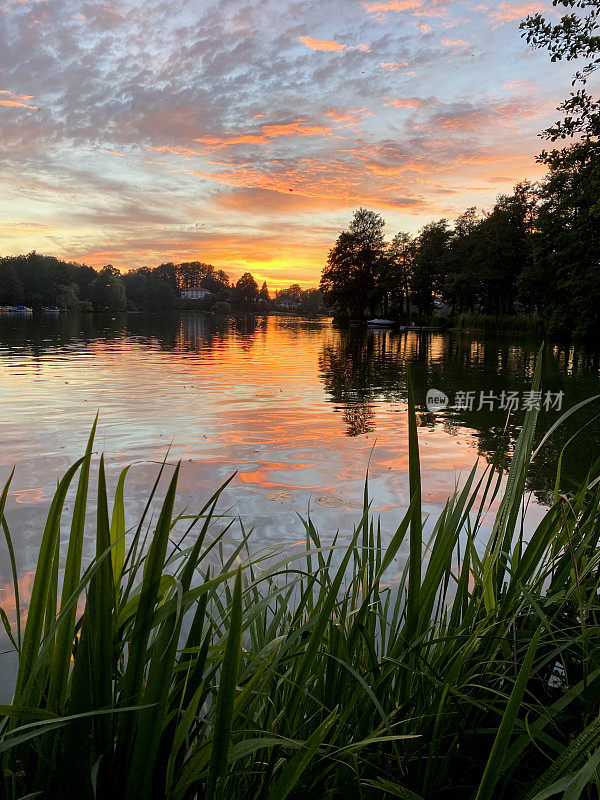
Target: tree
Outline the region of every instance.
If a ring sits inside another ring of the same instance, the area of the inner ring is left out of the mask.
[[[380,277],[386,266],[386,246],[383,230],[386,223],[378,213],[360,207],[354,214],[348,230],[341,232],[336,243],[329,253],[327,264],[322,273],[320,287],[325,302],[340,316],[348,316],[352,318],[362,318],[367,309],[375,307],[381,298],[382,291]]]
[[[110,265],[106,265],[100,272],[95,280],[91,283],[91,299],[94,306],[95,310],[103,310],[116,311],[123,310],[126,306],[127,298],[126,289],[119,270]]]
[[[577,89],[560,107],[564,118],[541,134],[552,141],[563,140],[577,136],[577,141],[565,147],[542,152],[537,160],[549,167],[549,175],[540,190],[540,201],[533,263],[521,280],[522,290],[533,296],[551,320],[554,327],[563,330],[575,329],[581,333],[597,333],[600,328],[599,296],[600,266],[600,101],[594,98],[584,89]],[[585,85],[589,76],[600,68],[600,0],[553,0],[553,6],[561,5],[570,10],[553,26],[540,14],[529,17],[520,24],[529,43],[534,47],[548,49],[552,61],[583,59],[585,65],[575,73],[572,83]]]
[[[203,279],[215,272],[212,265],[197,261],[191,262],[184,262],[178,265],[179,287],[182,289],[189,289],[201,285]]]
[[[17,266],[14,262],[16,259],[6,258],[0,259],[0,305],[19,305],[23,303],[24,297],[24,289],[18,273]]]
[[[600,68],[600,0],[553,0],[554,8],[560,5],[572,11],[562,16],[557,24],[550,23],[539,13],[527,17],[520,26],[528,43],[535,49],[548,49],[552,61],[583,59],[586,65],[575,73],[572,84],[580,83],[584,85],[591,74]],[[598,136],[600,125],[600,104],[591,97],[583,88],[572,94],[559,108],[565,114],[564,118],[545,131],[543,135],[553,141],[570,137],[578,132],[586,138],[590,136]]]
[[[73,283],[69,285],[61,287],[57,297],[56,305],[61,309],[66,310],[73,310],[77,309],[79,300],[79,287],[77,283]]]
[[[299,306],[301,301],[302,291],[300,284],[293,284],[286,289],[278,290],[276,293],[276,303],[290,303]]]
[[[249,305],[253,304],[257,301],[259,293],[258,286],[254,278],[250,272],[246,272],[240,277],[235,286],[235,290],[234,295],[237,302],[242,305]]]
[[[179,273],[178,267],[172,262],[168,262],[160,265],[153,270],[155,277],[168,283],[171,287],[174,293],[177,293],[180,288]]]
[[[436,294],[444,281],[445,275],[445,261],[448,243],[451,235],[446,218],[435,222],[429,223],[422,228],[417,239],[412,278],[411,295],[421,314],[432,314],[434,309],[434,302]]]
[[[126,273],[122,277],[126,290],[128,307],[135,310],[157,311],[175,308],[177,296],[171,282],[160,277],[165,273],[158,268],[153,270],[147,267],[143,267]]]
[[[260,300],[264,301],[264,302],[268,303],[270,300],[269,292],[266,281],[264,281],[260,290],[259,295]]]
[[[477,303],[481,302],[482,280],[482,249],[481,220],[475,207],[470,207],[461,215],[457,218],[452,235],[449,241],[446,256],[446,272],[442,287],[442,294],[444,299],[451,307],[454,313],[473,312]]]
[[[303,290],[301,294],[299,310],[300,312],[309,316],[316,316],[323,315],[327,310],[324,303],[322,295],[319,289],[315,288],[312,288],[307,290]]]
[[[389,304],[398,309],[401,314],[408,316],[410,312],[410,289],[415,253],[415,240],[408,232],[399,232],[394,237],[388,248],[388,275],[383,288],[387,295]]]
[[[549,173],[539,190],[540,201],[537,218],[532,267],[521,278],[523,290],[528,291],[536,304],[550,321],[555,332],[565,332],[573,330],[582,335],[600,334],[600,143],[587,141],[547,155]]]
[[[499,315],[507,315],[514,313],[514,304],[517,294],[517,281],[522,271],[527,269],[532,257],[531,243],[531,216],[536,202],[530,183],[516,185],[513,195],[499,195],[492,211],[481,223],[479,232],[481,253],[481,301],[484,312]]]

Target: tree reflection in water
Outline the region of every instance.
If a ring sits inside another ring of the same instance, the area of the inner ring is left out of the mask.
[[[405,378],[406,364],[410,364],[418,407],[420,426],[441,429],[457,437],[467,432],[475,437],[479,454],[502,469],[507,469],[524,415],[523,409],[508,414],[496,400],[493,407],[478,402],[482,391],[497,398],[504,392],[518,392],[520,398],[529,390],[539,343],[533,340],[462,333],[422,333],[352,328],[348,330],[336,330],[324,344],[319,359],[320,374],[329,399],[342,412],[349,437],[377,431],[377,408],[390,403],[406,404]],[[596,416],[600,411],[600,402],[568,420],[541,452],[538,472],[532,479],[532,488],[540,501],[547,502],[553,489],[553,477],[562,446],[585,424],[586,428],[575,445],[567,449],[564,459],[565,475],[582,478],[596,456],[600,442],[600,426]],[[567,345],[549,345],[544,350],[543,391],[564,392],[562,411],[600,391],[598,354]],[[454,405],[456,392],[475,392],[473,410],[449,408],[435,413],[428,412],[425,405],[427,390],[433,388],[443,391]],[[538,435],[542,435],[561,414],[556,410],[542,410],[539,416]]]

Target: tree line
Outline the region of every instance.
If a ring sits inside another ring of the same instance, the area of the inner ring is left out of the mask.
[[[401,231],[386,243],[382,216],[363,208],[356,211],[348,229],[341,233],[329,253],[320,284],[325,300],[340,318],[359,318],[380,313],[406,319],[414,314],[430,315],[443,304],[450,314],[479,313],[499,317],[517,314],[538,318],[549,333],[573,333],[592,336],[600,334],[600,102],[584,88],[588,77],[600,68],[600,0],[553,0],[553,5],[565,11],[558,22],[533,13],[521,23],[522,34],[533,48],[547,50],[552,61],[577,60],[579,66],[572,83],[581,85],[559,107],[563,117],[540,135],[553,143],[571,140],[569,144],[542,151],[537,160],[548,168],[546,178],[536,185],[522,181],[510,195],[500,195],[490,212],[469,207],[451,226],[445,218],[426,224],[416,236]]]
[[[499,196],[490,212],[469,208],[451,226],[446,218],[428,223],[415,235],[400,231],[387,242],[384,233],[385,221],[378,213],[362,208],[355,212],[348,229],[341,232],[330,252],[319,284],[325,300],[339,318],[360,319],[381,314],[404,320],[439,313],[454,315],[474,313],[497,316],[524,315],[541,317],[551,332],[599,333],[600,327],[600,155],[597,143],[577,144],[562,155],[557,151],[544,156],[551,170],[542,184],[519,183],[511,194]]]
[[[203,262],[164,263],[155,268],[143,267],[123,272],[111,265],[106,265],[98,271],[91,267],[32,252],[26,255],[0,257],[0,306],[16,306],[23,305],[37,309],[56,307],[64,310],[105,311],[154,311],[186,308],[227,313],[232,310],[251,311],[263,313],[283,307],[304,314],[315,315],[327,312],[320,291],[316,289],[303,290],[297,283],[271,294],[265,281],[260,288],[250,272],[245,273],[234,283],[226,272]],[[205,289],[210,293],[201,300],[181,300],[181,291],[197,287]]]

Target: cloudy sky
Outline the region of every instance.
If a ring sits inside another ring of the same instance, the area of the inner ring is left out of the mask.
[[[375,209],[385,217],[389,236],[400,230],[416,231],[427,221],[444,216],[451,219],[471,204],[488,209],[498,193],[509,192],[517,180],[542,176],[534,157],[542,146],[536,134],[556,117],[555,106],[569,92],[572,65],[550,64],[545,53],[530,51],[520,37],[519,20],[528,13],[551,10],[551,0],[471,0],[193,0],[76,2],[72,0],[0,0],[0,255],[35,250],[99,266],[108,263],[121,267],[196,259],[210,262],[236,276],[247,269],[274,288],[294,281],[315,284],[328,249],[359,205]]]

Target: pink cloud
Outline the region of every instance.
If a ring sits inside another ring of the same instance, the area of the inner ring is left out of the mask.
[[[303,37],[298,37],[300,41],[312,50],[324,52],[338,52],[356,50],[367,53],[372,51],[369,45],[363,43],[356,45],[345,45],[332,40],[325,40],[315,39],[309,36],[301,36]]]
[[[387,71],[395,72],[401,69],[406,68],[410,66],[407,62],[381,62],[381,68]]]
[[[0,95],[4,95],[6,97],[0,97],[0,106],[9,107],[16,107],[25,108],[31,110],[39,110],[39,107],[26,103],[25,101],[32,99],[33,95],[27,95],[17,94],[5,89],[0,90]]]
[[[367,116],[372,114],[364,108],[343,110],[335,108],[326,111],[326,116],[330,117],[335,123],[344,124],[352,126],[357,125]]]
[[[403,109],[415,109],[425,107],[429,105],[429,102],[418,97],[413,97],[409,98],[395,98],[386,102],[385,105]]]
[[[465,40],[445,38],[441,40],[441,44],[445,47],[452,48],[468,46],[469,42]]]
[[[193,140],[203,145],[208,149],[217,150],[243,144],[251,144],[264,145],[279,137],[297,137],[321,135],[331,135],[332,132],[330,126],[316,123],[308,123],[301,117],[291,122],[266,124],[260,126],[260,133],[252,133],[236,135],[211,135],[198,137]]]
[[[422,0],[386,0],[383,2],[363,3],[363,6],[368,13],[375,14],[379,16],[383,15],[391,11],[396,12],[411,11],[409,10],[420,9],[423,5]]]
[[[169,146],[149,146],[151,150],[159,152],[164,152],[177,155],[189,156],[190,155],[201,155],[198,151],[188,148],[180,146],[171,147]]]
[[[531,14],[536,14],[541,11],[548,12],[548,4],[541,2],[524,2],[522,0],[516,4],[506,2],[495,4],[491,7],[483,4],[473,7],[475,11],[480,11],[486,14],[498,24],[502,25],[507,22],[516,22],[523,19]]]
[[[346,45],[330,40],[326,40],[316,39],[309,36],[302,36],[298,39],[309,48],[313,50],[324,52],[338,52],[346,49]]]

